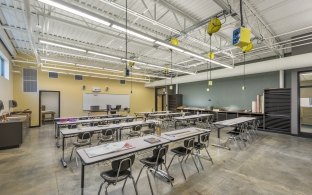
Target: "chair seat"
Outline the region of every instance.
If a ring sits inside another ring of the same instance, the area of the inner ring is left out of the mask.
[[[140,160],[140,162],[147,166],[152,167],[162,164],[164,161],[165,160],[161,158],[157,160],[159,161],[157,162],[156,163],[157,157],[146,157],[148,158],[144,158]]]
[[[82,147],[80,146],[85,146],[90,144],[92,143],[88,140],[83,140],[79,141],[73,142],[73,145],[75,146]]]
[[[101,137],[99,141],[102,142],[103,142],[113,141],[115,139],[111,136],[103,136],[105,137]]]
[[[175,153],[179,155],[183,155],[191,153],[191,150],[188,149],[184,147],[180,146],[181,147],[178,147],[171,149],[171,152]]]
[[[153,134],[154,132],[154,130],[150,129],[141,131],[143,134]]]
[[[110,183],[110,182],[113,183],[111,182],[116,182],[117,177],[117,173],[119,172],[112,170],[108,170],[110,171],[105,171],[100,174],[101,177],[106,181]],[[119,174],[119,176],[117,182],[121,181],[125,179],[130,175],[131,175],[131,172],[128,170],[124,170],[126,171],[121,171]]]
[[[195,142],[194,144],[194,148],[198,150],[200,150],[206,147],[206,144],[198,142]]]

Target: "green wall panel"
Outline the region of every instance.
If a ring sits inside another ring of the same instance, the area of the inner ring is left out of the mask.
[[[279,72],[268,72],[270,73],[265,73],[250,75],[246,75],[246,90],[244,91],[242,90],[243,80],[242,76],[214,80],[213,85],[208,93],[206,90],[207,88],[207,81],[203,81],[188,83],[179,84],[179,93],[183,95],[183,105],[189,106],[200,107],[207,107],[212,106],[216,108],[218,107],[237,106],[243,109],[251,109],[251,102],[256,100],[256,95],[262,95],[263,89],[268,88],[279,88]],[[213,73],[212,76],[213,79]]]

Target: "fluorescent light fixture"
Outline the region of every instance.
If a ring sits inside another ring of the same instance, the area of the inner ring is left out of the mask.
[[[45,44],[55,46],[64,48],[73,50],[77,51],[86,52],[86,50],[82,49],[69,46],[56,43],[48,41],[43,40],[39,40],[39,42]]]
[[[156,41],[155,40],[151,38],[146,36],[133,31],[122,27],[117,25],[112,25],[112,28],[125,32],[127,31],[128,34],[129,32],[129,34],[145,40],[152,42]]]
[[[171,49],[181,52],[184,52],[184,50],[174,46],[170,45],[169,44],[158,41],[154,42],[157,44],[168,48]]]
[[[69,69],[56,67],[44,66],[43,67],[43,68],[52,69],[58,70],[69,71],[73,71],[83,73],[91,74],[100,75],[114,77],[124,78],[124,76],[119,75],[115,75],[102,73],[94,72],[79,70]],[[134,77],[131,79],[140,80],[150,80],[148,79]]]
[[[173,69],[160,66],[156,65],[143,62],[142,62],[131,60],[121,59],[125,61],[129,61],[133,62],[147,66],[152,67],[156,69],[167,69],[172,71],[177,72],[188,74],[194,75],[197,73],[189,72],[190,71],[185,71],[177,69]]]
[[[110,25],[110,22],[106,21],[102,19],[92,15],[92,13],[88,14],[87,11],[84,11],[77,7],[76,9],[72,8],[75,6],[66,3],[62,1],[50,0],[38,0],[38,1],[49,5],[63,10],[71,13],[93,21],[108,26]]]
[[[185,51],[184,53],[188,55],[190,55],[199,59],[207,61],[218,65],[228,68],[233,69],[233,67],[229,65],[223,64],[217,61],[211,60],[202,56],[195,54],[191,52]]]
[[[75,63],[66,62],[62,61],[53,60],[44,58],[41,58],[42,61],[44,61],[58,63],[70,65],[75,65]]]
[[[37,62],[31,61],[17,60],[12,60],[13,62],[22,63],[29,64],[33,64],[37,65]]]
[[[104,69],[101,67],[92,66],[80,64],[76,64],[76,66],[77,66],[85,68],[89,68],[102,70]]]
[[[117,57],[105,54],[91,51],[88,51],[89,54],[92,54],[101,56],[115,59],[121,60],[121,58],[119,57]]]

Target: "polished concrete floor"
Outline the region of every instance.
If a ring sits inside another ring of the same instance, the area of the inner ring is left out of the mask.
[[[158,178],[151,177],[155,194],[199,195],[258,194],[265,195],[269,194],[280,195],[285,194],[308,195],[312,194],[312,139],[302,138],[293,136],[262,132],[254,142],[241,150],[231,144],[232,151],[216,148],[210,145],[217,142],[215,131],[211,136],[209,150],[214,162],[213,166],[209,161],[203,161],[204,169],[198,173],[191,159],[184,164],[186,172],[187,180],[184,180],[177,159],[169,169],[170,173],[175,179],[173,187]],[[73,195],[80,194],[80,169],[73,160],[67,168],[63,168],[60,162],[61,150],[55,147],[53,125],[47,125],[40,128],[33,128],[26,132],[23,145],[19,148],[0,151],[0,195]],[[101,180],[99,173],[110,168],[109,163],[102,163],[86,167],[85,194],[97,194]],[[109,194],[130,194],[134,194],[132,183],[128,182],[123,193],[121,189],[121,184],[109,187]],[[145,171],[138,183],[139,194],[151,194],[149,189]],[[134,165],[134,176],[137,177],[141,165],[138,159]],[[66,151],[67,160],[70,153],[71,145],[69,140]],[[137,159],[148,155],[150,151],[136,155]],[[170,147],[176,146],[182,143],[174,143]],[[168,160],[172,157],[169,151]],[[226,137],[223,130],[222,138]]]

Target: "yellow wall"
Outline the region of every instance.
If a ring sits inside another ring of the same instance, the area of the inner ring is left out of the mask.
[[[12,100],[13,96],[13,80],[12,67],[12,63],[10,62],[11,58],[10,54],[7,51],[3,45],[4,44],[0,44],[0,54],[5,60],[9,68],[9,79],[7,79],[3,77],[0,76],[0,100],[2,100],[4,104],[4,110],[1,112],[8,112],[9,110],[9,100]]]
[[[92,87],[100,87],[103,91],[106,87],[110,87],[108,93],[113,94],[130,94],[130,83],[126,81],[126,85],[120,85],[119,80],[101,79],[89,77],[84,77],[82,81],[74,80],[74,75],[67,75],[59,74],[59,78],[57,79],[48,78],[48,73],[44,72],[38,71],[38,90],[47,90],[60,91],[61,97],[61,117],[72,116],[82,116],[88,114],[82,111],[83,97],[83,93],[91,92]],[[18,110],[29,108],[32,112],[32,126],[35,126],[39,124],[39,92],[35,93],[23,93],[22,76],[18,74],[14,74],[14,98],[18,103]],[[130,98],[130,107],[131,113],[145,111],[155,110],[155,93],[153,88],[145,88],[143,83],[133,83],[133,92]],[[82,85],[86,85],[86,90],[82,90]]]

